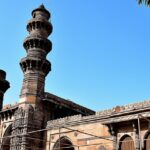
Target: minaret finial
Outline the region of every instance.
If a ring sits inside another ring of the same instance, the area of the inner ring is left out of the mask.
[[[39,8],[45,9],[45,7],[43,3],[39,6]]]
[[[32,11],[32,16],[36,16],[37,13],[38,15],[40,11],[41,13],[42,16],[47,16],[47,19],[51,18],[50,17],[50,13],[45,7],[43,3],[40,5],[40,6]]]

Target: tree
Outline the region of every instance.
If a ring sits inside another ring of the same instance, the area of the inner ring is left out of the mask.
[[[150,0],[138,0],[139,5],[140,4],[145,3],[145,4],[150,6]]]

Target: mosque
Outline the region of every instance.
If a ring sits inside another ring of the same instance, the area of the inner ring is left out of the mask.
[[[50,21],[51,15],[49,11],[42,5],[32,11],[32,19],[28,21],[27,30],[29,33],[28,37],[24,40],[23,45],[27,55],[19,62],[24,75],[21,91],[18,104],[3,106],[4,94],[10,86],[8,81],[6,79],[6,72],[0,69],[0,149],[3,150],[150,150],[150,101],[145,101],[138,103],[121,106],[117,106],[111,109],[96,112],[88,108],[86,108],[69,100],[60,97],[48,92],[45,92],[45,78],[51,70],[51,63],[47,60],[46,56],[52,49],[52,42],[47,38],[52,32],[53,28]]]

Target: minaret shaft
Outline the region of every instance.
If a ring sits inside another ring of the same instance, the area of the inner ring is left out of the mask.
[[[22,90],[21,92],[23,97],[27,97],[32,95],[35,96],[39,96],[39,98],[42,94],[43,96],[45,81],[45,76],[42,72],[41,74],[37,71],[32,72],[30,71],[24,74],[24,78],[23,83]],[[36,83],[35,81],[36,78]]]

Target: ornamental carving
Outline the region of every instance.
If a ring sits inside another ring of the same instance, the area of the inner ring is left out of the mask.
[[[22,148],[27,144],[28,140],[26,139],[27,135],[27,133],[30,127],[30,123],[33,122],[34,108],[31,105],[27,106],[27,107],[23,109],[22,107],[18,108],[18,111],[17,109],[14,115],[14,121],[12,125],[12,137],[10,143],[11,143],[10,150],[18,149],[18,150]]]
[[[80,115],[73,115],[75,116],[70,116],[58,119],[50,121],[48,121],[47,126],[47,128],[54,127],[52,126],[56,126],[59,125],[57,126],[62,125],[69,123],[70,122],[82,120],[82,116]]]

